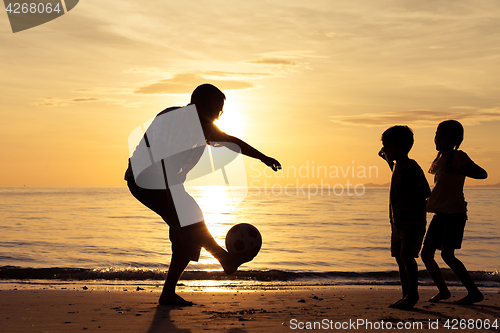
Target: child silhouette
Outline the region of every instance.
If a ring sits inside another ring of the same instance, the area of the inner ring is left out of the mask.
[[[383,147],[378,154],[385,159],[393,172],[391,180],[390,195],[391,248],[391,255],[395,258],[398,265],[403,297],[389,306],[390,308],[412,309],[419,299],[418,290],[418,266],[415,259],[421,248],[426,226],[426,199],[430,193],[430,188],[423,172],[417,162],[409,158],[408,154],[413,145],[413,132],[408,126],[393,126],[385,131],[382,136]]]
[[[475,284],[464,265],[455,255],[455,248],[460,250],[467,218],[467,204],[464,197],[463,188],[466,177],[481,179],[487,178],[487,172],[472,161],[465,152],[458,149],[464,138],[464,128],[457,120],[447,120],[439,123],[434,140],[438,154],[431,166],[429,172],[434,175],[435,185],[427,203],[427,211],[435,213],[427,232],[422,251],[422,259],[428,272],[438,288],[439,292],[428,301],[435,302],[451,298],[451,294],[443,278],[439,267],[434,258],[436,249],[441,249],[441,256],[445,262],[452,270],[469,292],[467,296],[455,302],[459,304],[470,304],[482,301],[484,297]]]

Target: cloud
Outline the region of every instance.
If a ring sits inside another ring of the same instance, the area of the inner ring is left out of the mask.
[[[43,98],[39,101],[34,103],[33,105],[41,107],[62,107],[67,106],[70,104],[86,103],[95,102],[99,102],[107,100],[103,98],[64,98],[50,97],[48,98]]]
[[[279,75],[286,74],[298,71],[297,67],[310,70],[312,69],[309,63],[309,58],[328,58],[327,56],[317,55],[314,50],[285,50],[279,51],[261,53],[259,54],[260,58],[244,61],[245,64],[265,65],[266,70],[270,71],[275,75]]]
[[[345,125],[372,127],[385,127],[400,124],[410,125],[414,127],[434,127],[440,122],[447,119],[454,119],[469,125],[476,125],[482,122],[491,121],[500,121],[500,107],[486,109],[477,109],[471,112],[453,112],[422,110],[415,110],[394,112],[378,113],[369,113],[353,116],[331,116],[330,119],[333,122]],[[466,108],[464,107],[455,107],[458,108]]]
[[[201,72],[175,74],[172,78],[161,80],[144,85],[132,84],[136,87],[126,88],[100,87],[90,88],[82,88],[71,90],[74,92],[89,95],[127,95],[132,96],[136,94],[191,94],[195,87],[204,83],[210,83],[215,85],[223,91],[234,90],[243,90],[257,87],[253,83],[241,80],[244,76],[255,78],[268,76],[268,73],[254,73],[211,71],[199,71]],[[55,97],[43,98],[33,104],[34,106],[43,107],[65,107],[73,104],[103,102],[126,107],[138,107],[142,105],[142,102],[132,102],[116,98],[106,97],[84,96],[86,97],[79,97],[63,98]],[[126,71],[126,73],[133,73],[163,75],[168,71],[157,68],[134,68]],[[240,80],[232,79],[237,76]]]
[[[204,76],[225,77],[236,77],[240,78],[245,77],[253,77],[251,78],[266,77],[271,76],[271,74],[269,73],[244,72],[234,72],[214,71],[203,71],[199,73]]]
[[[242,90],[256,87],[253,83],[244,81],[236,80],[206,79],[203,75],[191,73],[175,74],[172,78],[161,80],[156,82],[139,88],[133,92],[137,94],[188,94],[192,93],[193,89],[199,85],[205,83],[210,83],[216,86],[223,91],[232,90]]]
[[[247,61],[247,63],[260,64],[266,65],[283,66],[295,66],[299,64],[298,62],[293,61],[282,58],[260,58],[262,59],[250,60],[252,61]]]
[[[264,58],[270,57],[271,58],[276,58],[274,57],[281,58],[297,59],[308,58],[328,58],[327,56],[317,55],[315,50],[286,50],[282,51],[278,51],[262,53],[259,55]]]
[[[329,38],[342,37],[350,37],[355,35],[351,33],[335,32],[328,32],[324,33],[324,35]]]
[[[133,94],[133,88],[111,88],[101,87],[98,87],[94,88],[83,88],[71,90],[74,92],[90,94],[105,95],[129,95]]]
[[[192,71],[189,73],[193,74],[200,75],[204,77],[214,77],[218,78],[227,77],[236,77],[240,79],[245,77],[248,78],[252,78],[269,76],[272,75],[268,73],[250,72],[239,72],[221,71],[212,70],[208,71]],[[163,76],[163,77],[172,75],[172,70],[165,69],[153,67],[148,68],[131,68],[124,71],[124,73],[131,74],[142,74],[158,76]]]
[[[266,66],[267,70],[270,70],[274,73],[278,75],[281,73],[295,72],[296,70],[291,68],[301,65],[307,69],[311,69],[305,59],[308,58],[326,58],[323,56],[314,55],[315,51],[311,50],[283,50],[285,51],[280,51],[261,53],[259,58],[245,61],[244,64],[253,64]]]
[[[52,97],[48,98],[43,98],[39,101],[32,104],[35,106],[42,107],[65,107],[71,105],[85,103],[105,102],[126,107],[138,107],[144,103],[140,102],[130,102],[123,100],[108,98],[87,97],[71,98],[65,98]]]
[[[154,67],[143,67],[141,68],[132,68],[125,70],[124,69],[124,73],[131,74],[138,74],[157,75],[165,75],[169,73],[169,71],[165,69]]]

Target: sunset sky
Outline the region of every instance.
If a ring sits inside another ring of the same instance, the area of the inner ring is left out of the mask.
[[[187,105],[191,91],[198,85],[209,81],[226,93],[227,102],[219,124],[221,129],[244,140],[282,163],[284,170],[270,178],[258,175],[264,167],[246,158],[248,180],[255,185],[264,183],[295,184],[297,178],[292,171],[304,167],[300,184],[389,183],[391,171],[377,155],[381,147],[380,136],[385,129],[395,124],[406,124],[415,131],[415,145],[410,155],[426,171],[436,154],[433,139],[437,124],[444,119],[457,119],[465,125],[465,139],[461,148],[490,174],[486,181],[467,180],[468,185],[500,184],[500,20],[500,3],[496,1],[395,0],[391,1],[260,1],[178,1],[82,0],[72,11],[53,21],[22,32],[12,33],[6,12],[0,13],[0,144],[2,156],[0,186],[124,186],[123,175],[127,166],[129,133],[166,107]],[[319,166],[339,171],[338,177],[312,175],[312,170]],[[365,167],[367,175],[358,174]]]

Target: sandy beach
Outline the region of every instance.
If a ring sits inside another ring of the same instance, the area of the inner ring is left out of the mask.
[[[425,302],[434,293],[434,289],[423,289],[420,294],[421,300],[413,310],[407,311],[391,309],[386,307],[400,296],[398,287],[364,287],[330,287],[306,289],[210,292],[179,292],[183,297],[196,303],[193,307],[157,306],[158,292],[147,290],[110,291],[86,289],[68,290],[43,289],[37,290],[0,290],[0,326],[2,332],[75,332],[79,331],[110,332],[193,332],[209,331],[232,332],[285,332],[316,328],[320,330],[379,332],[399,330],[418,332],[429,330],[436,332],[458,331],[477,332],[499,332],[500,328],[493,327],[496,319],[500,326],[500,294],[494,289],[485,291],[485,301],[473,306],[455,305],[453,301],[465,295],[462,290],[454,290],[452,300],[436,304]]]

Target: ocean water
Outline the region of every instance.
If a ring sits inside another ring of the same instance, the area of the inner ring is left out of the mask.
[[[388,188],[366,188],[363,193],[345,192],[341,195],[326,190],[315,193],[290,189],[288,193],[252,188],[243,202],[233,204],[226,189],[222,187],[199,187],[190,190],[201,206],[209,229],[218,243],[224,246],[225,235],[231,226],[240,223],[251,223],[259,229],[263,238],[262,250],[253,261],[242,266],[240,270],[230,281],[248,280],[279,284],[346,284],[390,284],[397,283],[397,266],[389,251],[390,227],[388,220]],[[167,225],[154,213],[134,199],[126,187],[0,187],[0,279],[34,279],[97,280],[101,279],[136,280],[162,280],[168,267],[171,252]],[[470,208],[463,246],[457,253],[467,267],[484,286],[499,286],[500,252],[500,189],[468,189],[464,191]],[[191,263],[183,277],[188,281],[226,280],[217,261],[203,250],[199,263]],[[420,269],[424,270],[423,264],[418,259]]]

